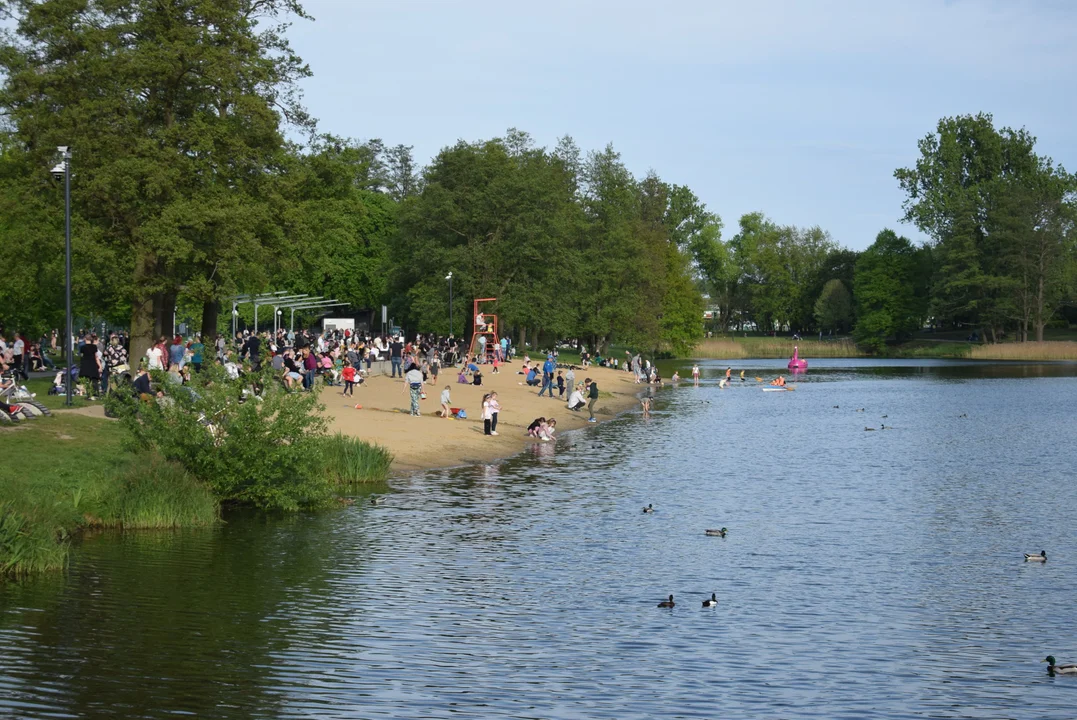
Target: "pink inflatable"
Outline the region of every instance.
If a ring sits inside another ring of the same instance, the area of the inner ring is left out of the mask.
[[[787,365],[790,370],[806,370],[808,365],[807,361],[798,357],[798,347],[794,345],[794,354]]]

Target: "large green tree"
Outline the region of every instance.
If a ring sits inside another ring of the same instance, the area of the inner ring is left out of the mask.
[[[79,258],[109,258],[112,268],[102,277],[129,299],[133,355],[139,356],[156,333],[171,329],[171,312],[180,291],[197,295],[206,302],[212,320],[218,295],[241,286],[260,286],[286,242],[280,231],[277,178],[286,147],[281,130],[282,121],[306,127],[311,123],[299,104],[295,83],[309,72],[291,50],[283,33],[282,16],[304,12],[294,0],[9,0],[2,7],[14,24],[0,45],[0,69],[4,74],[0,103],[8,119],[14,147],[23,154],[24,178],[30,187],[39,184],[32,169],[51,167],[56,146],[71,146],[74,159],[73,203],[83,246]]]
[[[1074,189],[1074,177],[1034,151],[1036,139],[1024,129],[995,128],[991,114],[941,118],[935,132],[919,141],[920,156],[914,167],[897,169],[894,173],[906,195],[904,203],[905,218],[931,237],[935,247],[936,270],[932,295],[933,312],[943,321],[983,326],[993,339],[1009,326],[1027,324],[1027,314],[1020,299],[1030,283],[1039,284],[1022,258],[1021,244],[1045,239],[1046,235],[1036,235],[1043,213],[1032,208],[1062,207]],[[1053,284],[1046,271],[1038,273],[1048,286]],[[1044,301],[1044,315],[1050,304]]]
[[[926,298],[922,291],[923,283],[919,281],[922,265],[916,249],[907,238],[897,236],[892,230],[883,230],[878,235],[874,243],[862,253],[857,261],[854,278],[854,294],[856,299],[857,317],[854,335],[859,344],[872,351],[881,351],[889,339],[904,340],[919,328],[926,312]]]

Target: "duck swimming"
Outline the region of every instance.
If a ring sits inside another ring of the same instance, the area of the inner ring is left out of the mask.
[[[1077,664],[1069,664],[1057,665],[1054,656],[1049,655],[1042,662],[1048,662],[1048,672],[1054,674],[1077,674]]]
[[[711,598],[706,600],[702,601],[702,607],[707,608],[716,607],[718,603],[717,604],[716,593],[712,593]]]
[[[727,533],[727,528],[723,527],[720,529],[706,529],[704,533],[708,536],[725,537]]]
[[[1046,552],[1043,550],[1038,554],[1033,554],[1025,553],[1024,556],[1026,562],[1046,562],[1047,558]]]
[[[643,507],[642,512],[645,513],[654,513],[653,504],[649,504],[648,506]]]
[[[658,604],[657,607],[662,608],[673,608],[675,605],[672,594],[668,596],[668,600],[663,601]]]

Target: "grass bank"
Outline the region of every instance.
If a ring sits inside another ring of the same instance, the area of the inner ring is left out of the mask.
[[[87,527],[142,528],[171,528],[213,524],[219,520],[219,506],[212,493],[177,466],[151,456],[126,453],[121,446],[121,429],[116,423],[59,412],[51,418],[43,418],[0,429],[5,461],[0,471],[0,575],[15,575],[59,569],[65,566],[71,537]]]

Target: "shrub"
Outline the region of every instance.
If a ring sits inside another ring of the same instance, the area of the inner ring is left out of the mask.
[[[325,471],[332,480],[339,484],[367,483],[384,482],[388,476],[393,457],[386,448],[338,433],[323,439],[322,451]]]
[[[208,364],[185,385],[170,383],[164,373],[155,373],[154,382],[164,396],[144,401],[124,393],[111,394],[106,408],[121,420],[135,449],[156,451],[167,460],[173,461],[210,488],[222,501],[253,505],[259,508],[289,510],[325,504],[331,496],[330,482],[322,470],[325,421],[313,411],[319,406],[315,394],[285,392],[268,370],[231,381],[222,368]]]

